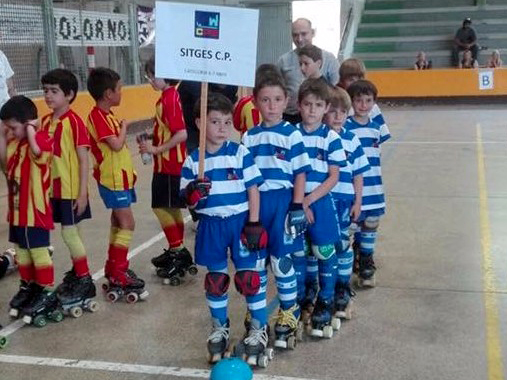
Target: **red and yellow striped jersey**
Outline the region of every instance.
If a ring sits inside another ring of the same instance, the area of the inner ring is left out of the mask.
[[[186,130],[179,94],[175,86],[171,86],[163,91],[160,98],[156,104],[156,111],[154,123],[153,138],[153,146],[160,146],[168,142],[177,131]],[[180,176],[182,166],[186,156],[186,144],[183,142],[178,144],[169,150],[154,156],[154,172]]]
[[[259,110],[255,108],[253,101],[253,95],[243,97],[239,100],[234,110],[233,117],[233,123],[236,129],[242,134],[243,134],[250,129],[256,125],[260,124],[262,121],[262,117],[260,114]]]
[[[111,149],[105,139],[112,136],[119,136],[121,128],[121,124],[111,111],[107,112],[95,106],[90,113],[87,120],[87,126],[90,138],[91,151],[95,160],[93,175],[99,184],[111,190],[116,191],[128,190],[133,188],[136,180],[136,173],[133,167],[131,156],[126,143],[123,146],[120,151],[116,152]]]
[[[41,129],[49,134],[54,139],[53,156],[51,168],[52,186],[51,197],[61,199],[77,199],[79,195],[80,183],[79,169],[80,167],[77,151],[77,147],[89,147],[90,143],[87,130],[81,118],[74,111],[70,110],[57,119],[53,121],[53,113],[43,116]]]
[[[47,132],[38,130],[35,135],[35,139],[41,151],[40,157],[36,157],[32,152],[27,138],[22,140],[10,139],[7,144],[7,168],[8,196],[8,223],[13,226],[28,227],[37,227],[49,230],[54,228],[52,213],[49,197],[51,182],[51,162],[53,142]]]

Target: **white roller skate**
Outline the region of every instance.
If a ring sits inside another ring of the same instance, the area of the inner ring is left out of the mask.
[[[230,324],[229,319],[223,326],[218,319],[212,319],[212,325],[213,323],[212,331],[209,336],[207,341],[208,355],[208,363],[213,364],[224,358],[230,357],[229,346],[230,328]]]

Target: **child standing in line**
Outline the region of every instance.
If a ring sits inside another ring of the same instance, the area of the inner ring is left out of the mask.
[[[148,153],[154,156],[154,170],[152,182],[152,210],[159,221],[168,243],[168,248],[159,256],[152,258],[152,263],[157,269],[157,274],[166,279],[172,279],[181,272],[193,267],[193,261],[189,251],[184,246],[184,223],[181,209],[186,207],[184,200],[179,197],[181,169],[186,156],[186,148],[185,143],[187,135],[180,99],[176,87],[177,81],[155,77],[155,59],[150,59],[145,66],[146,75],[154,89],[162,92],[160,99],[156,102],[156,110],[153,133],[153,144],[144,139],[138,139],[140,154]],[[173,280],[175,284],[180,283]]]
[[[57,287],[57,294],[64,308],[73,305],[82,303],[87,305],[96,294],[95,286],[90,275],[86,251],[79,230],[78,225],[81,220],[92,218],[88,198],[88,151],[90,144],[87,130],[82,120],[70,107],[77,94],[78,86],[77,80],[73,73],[64,69],[54,69],[42,76],[41,80],[46,104],[53,112],[42,118],[41,129],[49,134],[54,139],[54,151],[51,169],[51,200],[54,223],[61,223],[61,232],[62,238],[70,253],[72,264],[72,269],[66,273],[62,283]]]
[[[229,140],[232,127],[233,104],[222,94],[209,93],[206,115],[200,115],[200,102],[195,105],[196,125],[200,125],[200,117],[206,117],[206,150],[204,166],[204,179],[198,179],[199,150],[195,149],[186,159],[182,171],[181,190],[189,207],[194,209],[199,215],[199,223],[196,236],[195,255],[196,263],[207,267],[208,271],[205,280],[206,297],[212,319],[213,328],[208,340],[209,362],[214,363],[223,357],[229,346],[230,326],[227,309],[230,278],[228,274],[228,250],[236,269],[234,280],[237,291],[244,296],[252,319],[242,342],[249,363],[255,365],[266,348],[268,341],[266,302],[266,287],[262,286],[259,271],[265,269],[257,262],[265,263],[266,232],[259,220],[259,203],[260,199],[258,187],[263,181],[260,172],[247,148]]]
[[[375,287],[375,266],[373,258],[375,245],[380,218],[385,212],[385,200],[382,182],[380,155],[380,145],[391,137],[387,126],[375,123],[369,116],[377,98],[377,90],[374,84],[366,80],[359,80],[349,87],[348,92],[351,98],[354,115],[347,120],[343,128],[355,134],[359,139],[370,164],[370,169],[363,174],[364,182],[362,199],[361,214],[357,220],[360,231],[355,240],[358,246],[359,255],[358,266],[359,286]]]
[[[368,171],[370,167],[359,140],[352,132],[345,130],[343,126],[351,108],[351,100],[346,91],[339,87],[331,90],[330,108],[325,117],[324,122],[339,134],[348,164],[340,170],[338,183],[332,190],[334,202],[337,213],[340,230],[340,241],[336,244],[337,266],[337,276],[335,290],[335,317],[351,319],[351,298],[353,294],[350,285],[354,256],[350,246],[349,228],[352,220],[356,223],[361,213],[363,182],[363,173]]]
[[[330,85],[323,76],[321,72],[322,62],[322,51],[319,47],[312,45],[307,45],[297,51],[299,62],[302,74],[307,79],[317,79],[325,84]]]
[[[21,280],[19,290],[10,301],[10,315],[17,318],[24,313],[24,321],[28,323],[37,320],[41,327],[44,323],[40,316],[48,316],[57,309],[58,303],[55,293],[51,291],[54,284],[54,272],[52,259],[49,253],[50,230],[54,228],[49,196],[50,184],[51,159],[53,148],[53,142],[48,133],[39,129],[37,119],[37,108],[31,100],[23,96],[14,96],[4,104],[0,111],[0,163],[6,175],[8,187],[8,207],[9,241],[15,245],[19,272]]]
[[[309,225],[306,233],[312,253],[318,261],[319,290],[316,303],[311,316],[312,332],[313,336],[330,338],[333,334],[331,326],[334,304],[334,293],[336,266],[335,243],[340,240],[337,216],[331,194],[331,190],[337,183],[339,176],[339,168],[346,165],[345,155],[338,134],[327,125],[322,123],[323,118],[329,107],[329,88],[326,83],[317,79],[307,79],[301,84],[298,95],[298,105],[303,121],[297,125],[302,134],[305,147],[309,157],[312,169],[307,175],[303,204]],[[302,274],[298,280],[298,297],[301,301],[305,296],[305,274],[306,258],[304,252],[299,251],[293,255],[296,272]]]
[[[127,124],[125,120],[119,121],[112,112],[111,108],[120,104],[121,98],[121,83],[120,76],[113,70],[99,67],[90,72],[87,83],[87,89],[97,103],[88,116],[87,127],[90,134],[91,150],[95,160],[93,175],[97,182],[100,195],[106,207],[112,210],[108,255],[104,270],[108,283],[105,287],[108,291],[107,296],[110,301],[114,302],[122,295],[126,294],[128,302],[135,302],[148,296],[148,292],[144,288],[145,284],[129,267],[127,256],[135,225],[134,217],[130,205],[136,201],[136,195],[134,187],[136,176],[132,163],[131,156],[126,143]]]
[[[243,135],[242,142],[250,150],[265,182],[259,187],[261,200],[260,221],[267,228],[269,239],[267,249],[276,281],[280,306],[275,327],[275,346],[282,348],[294,348],[295,337],[301,312],[297,302],[297,284],[291,254],[297,250],[293,239],[304,232],[306,228],[306,220],[303,208],[303,202],[307,171],[311,169],[300,131],[289,123],[283,120],[283,114],[288,102],[287,92],[282,76],[274,74],[268,74],[258,80],[253,90],[255,103],[262,116],[263,122]],[[260,277],[267,277],[265,273]]]

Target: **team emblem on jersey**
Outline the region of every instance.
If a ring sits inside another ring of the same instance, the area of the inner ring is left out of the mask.
[[[229,168],[228,170],[227,168],[227,180],[238,180],[239,178],[237,174],[233,168]]]
[[[285,159],[286,154],[286,150],[280,148],[276,148],[275,155],[276,158],[281,160],[285,160],[286,158]]]

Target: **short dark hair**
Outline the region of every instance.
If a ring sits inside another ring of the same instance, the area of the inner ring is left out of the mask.
[[[57,68],[49,71],[41,77],[41,85],[58,85],[65,95],[68,96],[73,90],[74,95],[70,101],[71,104],[75,99],[77,95],[78,87],[78,81],[75,75],[69,70],[60,68]]]
[[[255,83],[259,82],[259,81],[263,80],[264,77],[271,75],[282,77],[282,75],[279,69],[276,65],[267,63],[265,63],[258,66],[255,73]]]
[[[306,79],[301,85],[298,92],[298,102],[300,102],[307,96],[311,94],[316,96],[318,98],[323,100],[327,103],[329,103],[330,97],[329,86],[321,79],[316,79],[310,78],[312,79]]]
[[[364,95],[372,95],[375,101],[377,99],[378,90],[375,85],[371,82],[367,80],[359,80],[354,83],[347,89],[348,93],[352,100],[357,96]]]
[[[287,97],[287,90],[285,82],[282,75],[279,73],[270,72],[272,73],[267,73],[261,77],[257,78],[255,85],[253,89],[253,94],[256,98],[258,94],[263,87],[280,87]]]
[[[119,74],[113,70],[103,67],[99,67],[91,70],[88,77],[87,84],[87,88],[89,92],[93,99],[97,101],[102,99],[104,95],[105,91],[109,89],[113,91],[115,90],[117,84],[121,79]]]
[[[234,107],[231,101],[225,96],[219,93],[213,92],[208,93],[207,110],[207,115],[212,111],[216,111],[220,112],[224,114],[233,114]],[[200,106],[201,104],[199,99],[194,106],[194,118],[201,118],[200,111]]]
[[[331,89],[330,92],[330,103],[332,107],[345,109],[348,113],[351,107],[351,100],[349,95],[346,90],[340,87],[336,86],[336,87]]]
[[[365,65],[364,65],[363,61],[357,58],[350,58],[343,61],[339,69],[339,73],[340,81],[347,79],[351,77],[356,76],[361,79],[364,78],[366,71]]]
[[[38,115],[37,108],[32,100],[27,97],[22,95],[18,95],[11,98],[4,104],[0,110],[0,120],[5,121],[12,119],[23,124],[30,120],[37,119]]]
[[[150,75],[155,76],[155,58],[153,57],[146,62],[144,68],[145,68],[145,72]],[[164,82],[170,85],[176,85],[179,81],[177,80],[165,78],[163,78]]]
[[[319,60],[322,61],[322,50],[318,47],[314,45],[307,45],[303,47],[299,49],[298,49],[297,53],[299,57],[304,56],[306,56],[310,58],[315,62]]]

